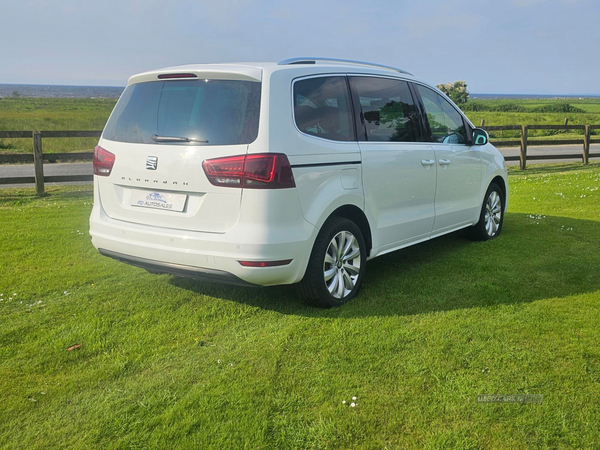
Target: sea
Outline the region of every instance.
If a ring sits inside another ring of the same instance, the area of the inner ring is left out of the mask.
[[[469,99],[483,99],[481,100],[489,99],[526,99],[531,100],[540,99],[575,99],[596,98],[600,98],[600,94],[580,94],[548,95],[526,94],[491,94],[469,93]]]
[[[21,97],[34,98],[107,98],[114,99],[119,98],[125,87],[103,86],[78,86],[56,85],[3,84],[0,84],[0,98],[7,97],[11,97],[17,95]]]
[[[0,84],[0,98],[18,95],[22,97],[51,98],[119,98],[124,88],[125,87],[105,86],[79,86],[57,85],[17,84]],[[590,98],[600,98],[599,94],[546,95],[524,94],[500,94],[478,93],[470,93],[470,99],[557,99]]]

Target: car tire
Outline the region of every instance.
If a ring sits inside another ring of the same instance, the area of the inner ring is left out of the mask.
[[[366,268],[366,247],[364,238],[358,226],[353,222],[345,218],[335,217],[326,222],[320,231],[313,247],[304,278],[298,285],[300,293],[307,304],[318,307],[329,308],[342,305],[357,295],[360,289]]]
[[[488,188],[482,206],[478,223],[467,229],[467,237],[472,240],[480,241],[484,241],[496,238],[501,233],[504,216],[504,209],[505,201],[503,191],[496,183],[492,183]]]

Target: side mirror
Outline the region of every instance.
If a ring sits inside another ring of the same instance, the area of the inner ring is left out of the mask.
[[[475,128],[472,132],[472,140],[473,144],[471,145],[475,145],[479,146],[482,145],[486,145],[489,141],[489,136],[487,132],[483,129],[479,128]]]

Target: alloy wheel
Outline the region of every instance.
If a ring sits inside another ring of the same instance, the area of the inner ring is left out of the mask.
[[[360,273],[361,256],[359,243],[354,235],[347,231],[341,231],[334,236],[330,242],[326,251],[323,267],[324,278],[326,286],[329,292],[333,297],[341,299],[348,295],[352,291],[356,284]]]
[[[488,235],[488,236],[492,237],[496,235],[498,231],[500,224],[502,211],[501,198],[497,191],[492,191],[488,197],[486,202],[485,223],[485,229]]]

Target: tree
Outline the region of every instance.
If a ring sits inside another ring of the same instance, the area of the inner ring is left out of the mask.
[[[14,92],[13,90],[12,97],[15,98],[20,98],[20,96],[21,96],[19,92],[15,90]]]
[[[469,96],[467,89],[467,85],[465,81],[460,80],[452,83],[442,84],[437,85],[437,88],[441,90],[445,94],[455,103],[459,105],[467,103]]]

